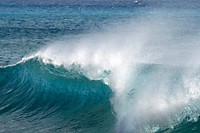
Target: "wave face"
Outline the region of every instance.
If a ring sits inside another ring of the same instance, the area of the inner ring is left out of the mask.
[[[112,113],[112,108],[109,100],[111,96],[111,89],[100,81],[89,80],[82,73],[77,71],[76,68],[65,69],[62,67],[57,68],[52,65],[46,65],[36,58],[13,66],[0,69],[1,76],[0,81],[0,94],[1,100],[0,105],[0,126],[1,132],[5,132],[4,129],[8,132],[61,132],[95,132],[104,127],[104,132],[111,132],[115,119]]]

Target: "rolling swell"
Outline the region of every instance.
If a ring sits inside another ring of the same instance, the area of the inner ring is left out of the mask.
[[[112,108],[109,100],[112,95],[111,89],[100,81],[89,80],[89,79],[85,77],[81,71],[76,71],[79,69],[75,67],[68,68],[68,70],[62,67],[56,67],[52,65],[43,64],[38,58],[34,58],[13,66],[9,66],[4,68],[0,68],[1,77],[0,78],[0,95],[2,100],[0,102],[0,120],[1,125],[0,129],[8,129],[5,131],[24,132],[22,131],[31,132],[71,132],[96,132],[100,128],[104,127],[105,132],[111,132],[115,119],[112,113]]]

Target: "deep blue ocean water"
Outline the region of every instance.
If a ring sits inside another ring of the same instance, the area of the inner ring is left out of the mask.
[[[200,63],[199,59],[200,41],[200,12],[198,1],[188,2],[179,2],[175,3],[166,1],[160,2],[152,1],[106,2],[107,1],[94,4],[88,3],[57,5],[5,4],[0,5],[0,132],[5,133],[30,133],[34,132],[43,133],[58,133],[62,132],[71,133],[155,133],[200,133],[200,128],[199,116],[200,112]]]

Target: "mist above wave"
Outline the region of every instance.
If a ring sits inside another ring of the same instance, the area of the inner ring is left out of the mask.
[[[109,85],[115,94],[111,101],[112,102],[116,112],[118,120],[116,132],[128,132],[132,131],[139,132],[156,132],[156,131],[168,128],[172,128],[182,122],[186,117],[190,117],[189,121],[197,121],[200,111],[198,105],[200,93],[199,84],[199,69],[200,61],[198,60],[199,56],[199,36],[199,32],[194,28],[199,24],[191,23],[193,20],[174,18],[173,16],[163,17],[163,16],[169,14],[167,13],[153,15],[153,17],[142,17],[132,20],[130,18],[129,22],[120,23],[106,27],[104,31],[96,33],[96,32],[85,35],[69,40],[63,38],[59,41],[54,42],[48,46],[38,51],[35,55],[43,60],[44,63],[51,63],[57,66],[61,66],[68,67],[72,65],[78,65],[83,69],[86,76],[91,79],[98,80],[103,80],[105,84]]]

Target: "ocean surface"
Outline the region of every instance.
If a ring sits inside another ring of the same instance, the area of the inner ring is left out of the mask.
[[[199,2],[194,0],[190,2],[184,1],[175,3],[171,2],[148,1],[111,2],[87,3],[58,5],[44,4],[38,5],[24,4],[0,4],[0,133],[200,133],[200,128],[200,15]]]

